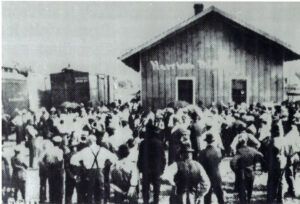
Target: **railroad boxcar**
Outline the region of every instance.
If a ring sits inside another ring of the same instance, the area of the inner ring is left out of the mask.
[[[107,75],[101,74],[92,74],[87,72],[77,71],[69,68],[65,68],[59,73],[54,73],[50,75],[51,87],[51,98],[53,106],[58,106],[66,101],[81,103],[87,104],[86,103],[90,102],[94,105],[101,101],[102,101],[106,104],[114,101],[114,78]]]
[[[29,107],[29,96],[28,89],[27,78],[24,74],[19,73],[17,69],[8,67],[2,67],[2,111],[7,114],[12,115],[16,109],[28,109]]]

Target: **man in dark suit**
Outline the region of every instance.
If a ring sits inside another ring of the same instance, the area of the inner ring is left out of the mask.
[[[236,154],[233,158],[230,163],[231,169],[234,171],[236,179],[236,189],[238,190],[239,198],[241,203],[250,203],[251,199],[254,180],[254,167],[255,163],[263,159],[263,155],[255,149],[246,145],[246,140],[242,138],[239,140],[240,148],[238,149]]]
[[[210,188],[210,183],[209,178],[205,170],[199,162],[192,159],[192,154],[194,151],[189,143],[184,143],[180,151],[180,160],[176,162],[178,169],[174,177],[174,181],[176,185],[176,195],[174,200],[170,200],[170,203],[183,204],[191,204],[202,203],[203,198]]]
[[[206,204],[210,204],[211,202],[211,197],[213,192],[215,193],[219,204],[223,204],[224,202],[222,186],[222,181],[219,168],[220,163],[222,159],[221,150],[218,148],[213,146],[213,143],[215,140],[212,134],[207,134],[205,140],[208,144],[206,148],[200,152],[199,160],[202,165],[206,171],[211,183],[211,187],[207,194],[205,195],[204,199],[204,203]]]
[[[194,149],[193,158],[195,160],[197,160],[197,157],[200,151],[200,138],[203,133],[206,129],[205,123],[204,121],[200,119],[199,115],[195,112],[194,111],[191,115],[193,122],[190,128],[191,132],[190,137],[192,148]]]
[[[137,165],[139,170],[143,175],[142,182],[142,188],[143,200],[145,204],[149,204],[149,198],[150,184],[152,184],[154,193],[154,204],[159,203],[160,185],[160,176],[163,174],[166,163],[166,160],[164,150],[164,145],[160,138],[155,134],[155,126],[151,124],[148,124],[147,127],[144,141],[141,142],[139,152]]]

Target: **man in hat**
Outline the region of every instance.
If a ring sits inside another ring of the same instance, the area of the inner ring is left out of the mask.
[[[15,151],[15,155],[11,158],[11,165],[13,170],[12,177],[12,183],[15,190],[14,191],[14,197],[16,202],[17,200],[18,191],[20,190],[21,194],[23,199],[25,199],[25,175],[27,167],[27,166],[22,160],[21,153],[20,155],[21,150],[21,146],[19,145],[17,145],[14,150]]]
[[[258,150],[259,146],[260,148],[260,143],[254,136],[254,135],[247,133],[247,128],[245,126],[239,125],[237,129],[238,134],[233,140],[231,144],[231,148],[234,154],[236,153],[237,149],[241,146],[244,141],[246,142],[246,146],[250,140]]]
[[[78,152],[79,151],[83,149],[88,146],[87,141],[88,135],[89,137],[89,132],[87,131],[83,131],[79,132],[75,132],[74,135],[74,136],[78,138],[76,139],[80,142],[79,143],[77,147]]]
[[[78,143],[74,140],[70,146],[70,152],[64,154],[64,165],[66,173],[65,186],[66,191],[65,196],[65,201],[67,204],[72,203],[72,197],[74,189],[75,187],[77,191],[77,202],[80,203],[83,201],[79,190],[78,189],[79,185],[78,183],[80,178],[79,177],[79,171],[78,167],[75,166],[70,163],[70,160],[73,155],[77,152],[77,147]]]
[[[25,144],[27,145],[25,146],[29,148],[29,165],[32,169],[33,166],[35,169],[37,164],[35,159],[36,155],[36,150],[35,141],[38,134],[38,132],[35,128],[33,119],[28,119],[27,124],[25,128],[26,138],[27,140]]]
[[[224,146],[220,135],[221,130],[214,125],[214,120],[212,118],[210,114],[207,115],[210,115],[209,117],[205,119],[205,126],[206,124],[205,130],[202,134],[200,138],[200,150],[206,149],[207,143],[205,140],[207,134],[213,134],[215,139],[215,142],[212,144],[214,145],[222,150],[224,150]]]
[[[195,111],[191,113],[192,124],[190,129],[191,129],[190,139],[191,141],[192,147],[195,151],[194,152],[193,158],[196,159],[197,159],[197,155],[199,154],[200,150],[200,140],[201,136],[205,130],[205,121],[202,119],[201,121],[200,115],[198,115],[196,111]]]
[[[80,151],[76,152],[72,157],[70,163],[75,166],[84,168],[84,174],[82,180],[84,180],[85,184],[84,194],[84,203],[93,203],[95,202],[102,203],[106,200],[104,192],[105,191],[104,174],[104,169],[108,164],[112,164],[117,161],[117,157],[112,153],[106,149],[101,147],[97,145],[97,137],[91,134],[88,138],[88,145],[90,146],[84,148]]]
[[[8,141],[9,131],[10,117],[9,115],[4,113],[2,108],[2,137],[7,141]]]
[[[280,134],[279,128],[276,121],[273,121],[271,127],[271,136],[268,143],[266,157],[268,173],[267,188],[267,202],[272,204],[275,200],[279,203],[283,203],[283,197],[282,192],[283,188],[283,178],[284,170],[286,166],[287,162],[287,158],[285,155],[284,150],[286,146],[286,142],[284,136],[283,138]]]
[[[209,191],[205,196],[204,199],[204,203],[206,204],[210,204],[211,202],[211,197],[213,192],[215,193],[219,204],[223,204],[224,202],[222,186],[222,179],[220,173],[219,166],[222,159],[222,157],[221,150],[213,145],[212,144],[215,140],[213,136],[213,134],[207,134],[205,140],[208,144],[206,148],[200,152],[199,162],[200,161],[206,171],[209,178],[210,179],[211,187]]]
[[[62,201],[62,197],[63,179],[62,175],[63,169],[62,171],[63,165],[63,152],[59,147],[63,139],[59,136],[55,136],[52,140],[52,145],[50,142],[46,149],[46,153],[44,155],[42,159],[43,163],[47,169],[47,171],[49,182],[49,190],[50,202],[53,203],[61,203]]]
[[[139,170],[143,175],[142,182],[142,188],[143,200],[145,204],[149,204],[149,198],[150,184],[154,185],[153,186],[154,196],[154,204],[156,204],[159,202],[160,186],[160,176],[163,174],[166,163],[164,148],[162,141],[158,138],[148,126],[149,129],[147,130],[145,135],[145,139],[141,142],[139,152],[137,165]]]
[[[191,144],[191,140],[190,135],[191,135],[191,131],[186,128],[185,126],[179,125],[175,131],[173,132],[169,141],[169,165],[173,162],[179,160],[179,155],[180,149],[182,145],[183,144],[187,143]],[[170,158],[171,159],[173,160],[170,161]],[[173,155],[170,155],[171,154]]]
[[[136,164],[137,163],[132,162],[128,156],[129,154],[129,149],[127,145],[123,144],[119,148],[117,153],[119,158],[119,159],[116,163],[111,166],[110,175],[110,182],[111,186],[114,191],[115,199],[116,203],[123,203],[125,199],[129,199],[131,204],[132,203],[137,203],[137,196],[138,174],[138,170]]]
[[[50,121],[49,118],[50,118],[49,114],[45,108],[43,106],[41,109],[42,114],[37,125],[37,129],[38,129],[40,135],[42,135],[44,139],[46,139],[50,137],[49,134],[50,133],[49,126]]]
[[[295,197],[295,190],[294,186],[295,184],[295,180],[296,162],[299,162],[300,144],[300,116],[299,112],[294,115],[294,117],[291,126],[291,130],[288,132],[284,138],[285,142],[284,153],[287,159],[287,163],[285,167],[285,176],[288,186],[288,190],[285,195],[287,197]]]
[[[24,140],[24,131],[22,115],[21,110],[20,112],[17,108],[16,111],[16,115],[12,120],[12,122],[16,129],[16,143],[19,144]]]
[[[195,204],[202,200],[205,195],[208,191],[210,187],[210,182],[207,174],[201,164],[196,161],[192,159],[193,150],[189,144],[187,144],[182,147],[180,154],[180,161],[177,162],[178,169],[176,175],[175,173],[174,181],[176,185],[176,203],[182,204],[186,203]]]
[[[155,125],[155,134],[157,134],[157,136],[161,139],[164,144],[165,142],[165,129],[164,116],[164,112],[162,110],[158,109],[155,116],[154,127]]]
[[[179,117],[176,115],[174,114],[170,116],[168,124],[169,133],[170,135],[168,139],[169,150],[168,153],[168,163],[169,165],[173,163],[177,159],[178,155],[176,151],[177,147],[178,140],[177,139],[177,131],[181,126],[181,121]]]
[[[241,203],[246,203],[251,201],[252,192],[254,179],[254,173],[253,173],[256,162],[263,159],[263,155],[255,149],[246,145],[246,141],[247,142],[245,137],[241,137],[239,141],[240,148],[238,148],[236,154],[233,158],[230,163],[230,165],[235,174],[236,181],[235,182],[235,186],[238,191],[239,197]]]

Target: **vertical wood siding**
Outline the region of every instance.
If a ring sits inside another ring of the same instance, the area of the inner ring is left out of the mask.
[[[222,102],[227,103],[232,101],[232,79],[242,79],[247,80],[247,103],[267,102],[271,101],[278,102],[283,101],[283,55],[280,50],[258,38],[250,35],[239,32],[228,23],[217,18],[212,17],[197,23],[184,30],[177,33],[145,51],[140,55],[142,59],[140,64],[142,80],[142,104],[154,108],[162,108],[176,99],[176,77],[195,77],[195,102],[202,101],[208,106],[213,102]],[[151,61],[164,66],[174,64],[174,69],[169,68],[165,70],[152,70]],[[193,64],[195,69],[180,69],[177,65],[187,64],[185,63]],[[199,60],[204,63],[198,64]]]

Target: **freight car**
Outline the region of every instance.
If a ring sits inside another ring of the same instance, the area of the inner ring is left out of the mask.
[[[60,73],[54,73],[50,75],[51,87],[51,98],[53,106],[58,106],[66,101],[81,103],[87,104],[86,103],[90,102],[94,105],[101,101],[106,104],[114,101],[114,95],[115,91],[114,84],[114,78],[107,75],[101,74],[92,74],[87,72],[77,71],[69,68],[69,65],[68,68],[64,68]]]
[[[2,67],[2,111],[7,114],[12,115],[13,115],[15,109],[28,109],[29,107],[29,96],[28,89],[27,78],[26,74],[22,73],[20,73],[18,69],[13,68],[9,67]]]

